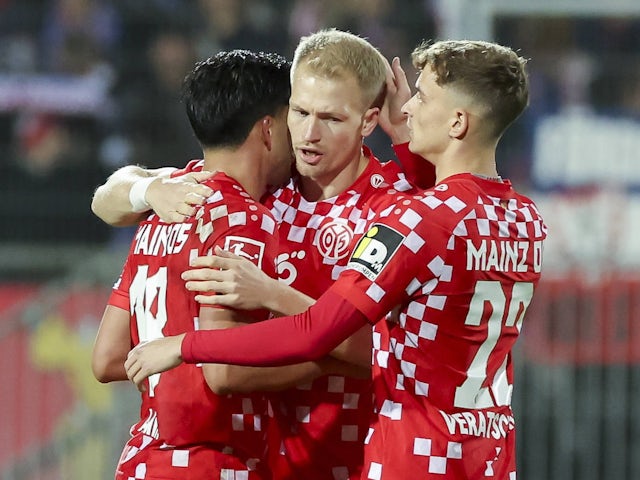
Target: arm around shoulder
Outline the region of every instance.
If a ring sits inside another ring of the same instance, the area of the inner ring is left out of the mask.
[[[271,391],[280,391],[310,381],[326,372],[327,365],[322,362],[306,362],[301,364],[279,367],[257,367],[210,363],[203,364],[203,374],[210,389],[217,395]],[[231,328],[243,325],[241,316],[231,310],[225,310],[205,307],[200,310],[200,329],[212,329]]]
[[[130,193],[133,185],[142,180],[168,177],[175,169],[170,167],[158,169],[145,169],[139,166],[129,165],[119,169],[110,176],[105,183],[97,188],[94,194],[91,206],[93,213],[106,223],[113,226],[125,226],[134,225],[144,219],[151,207],[141,211],[134,209],[130,199]]]

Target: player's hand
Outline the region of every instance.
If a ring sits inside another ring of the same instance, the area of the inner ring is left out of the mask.
[[[151,183],[148,188],[145,197],[152,209],[163,221],[171,223],[184,222],[186,218],[195,214],[196,207],[204,204],[207,198],[212,195],[213,189],[201,184],[216,173],[204,171],[190,173],[174,178],[159,178]]]
[[[267,308],[265,296],[269,294],[270,287],[276,280],[270,277],[249,260],[216,247],[214,256],[197,257],[191,261],[190,265],[195,268],[183,272],[182,277],[186,282],[187,291],[216,293],[213,295],[200,294],[195,296],[195,300],[203,304],[228,306],[244,310],[252,310],[262,308]]]
[[[411,98],[411,90],[407,80],[406,75],[400,64],[399,57],[394,57],[391,64],[387,63],[387,74],[386,78],[387,92],[384,105],[381,110],[379,118],[379,124],[395,145],[410,141],[409,130],[406,121],[406,116],[401,110],[402,106]]]
[[[128,378],[137,386],[138,390],[142,392],[146,390],[144,382],[148,377],[154,374],[163,372],[177,366],[182,362],[181,351],[181,347],[184,334],[180,335],[160,338],[148,342],[140,343],[130,351],[125,362],[125,368]]]

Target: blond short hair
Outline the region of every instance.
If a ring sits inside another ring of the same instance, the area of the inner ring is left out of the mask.
[[[447,40],[431,44],[427,42],[420,45],[413,51],[412,58],[415,67],[422,70],[428,67],[434,72],[437,84],[443,87],[452,87],[465,94],[484,107],[486,124],[491,126],[490,133],[497,139],[504,131],[524,110],[528,104],[529,93],[528,88],[528,80],[525,68],[527,60],[521,57],[510,48],[492,42],[461,40]]]
[[[366,40],[351,33],[334,29],[326,29],[302,38],[295,51],[291,72],[292,80],[297,68],[303,65],[314,73],[330,78],[343,78],[349,75],[353,76],[360,88],[361,94],[366,107],[381,107],[386,93],[386,62],[381,53]]]

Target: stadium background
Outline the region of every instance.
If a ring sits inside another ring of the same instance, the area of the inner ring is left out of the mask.
[[[0,0],[0,445],[0,479],[5,480],[110,479],[128,428],[137,415],[137,393],[131,384],[99,385],[92,377],[89,364],[92,342],[112,283],[118,275],[132,230],[107,228],[93,217],[89,207],[92,190],[120,165],[137,162],[148,166],[181,165],[199,153],[177,99],[179,82],[194,61],[222,49],[245,48],[279,52],[290,58],[299,36],[330,25],[366,36],[388,56],[399,55],[412,79],[409,52],[422,39],[468,38],[493,40],[512,46],[530,59],[531,107],[506,136],[499,150],[499,172],[536,199],[551,228],[545,255],[544,278],[528,314],[516,354],[517,377],[514,402],[518,425],[519,480],[635,480],[640,478],[640,330],[640,178],[640,3],[635,0],[329,0],[136,0],[131,2],[99,0]],[[387,139],[381,133],[369,140],[381,157],[392,158]]]

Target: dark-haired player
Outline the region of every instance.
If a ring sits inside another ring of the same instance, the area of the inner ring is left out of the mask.
[[[200,307],[180,277],[192,258],[212,251],[217,246],[236,252],[274,277],[278,240],[275,219],[259,201],[270,185],[279,185],[289,178],[292,158],[286,123],[288,101],[290,64],[281,56],[237,50],[220,53],[196,65],[184,82],[183,99],[192,128],[203,149],[203,159],[193,161],[175,175],[204,169],[218,172],[203,183],[216,192],[193,216],[180,223],[166,223],[153,213],[142,221],[131,244],[130,252],[104,314],[93,353],[93,367],[96,377],[102,381],[126,379],[123,362],[131,346],[175,334],[263,320],[269,315],[266,310],[242,311],[226,308]],[[217,395],[213,391],[225,380],[226,367],[219,365],[185,365],[175,370],[150,377],[143,393],[139,422],[131,428],[131,438],[123,450],[116,473],[116,479],[258,479],[271,478],[265,463],[267,403],[264,394]]]

